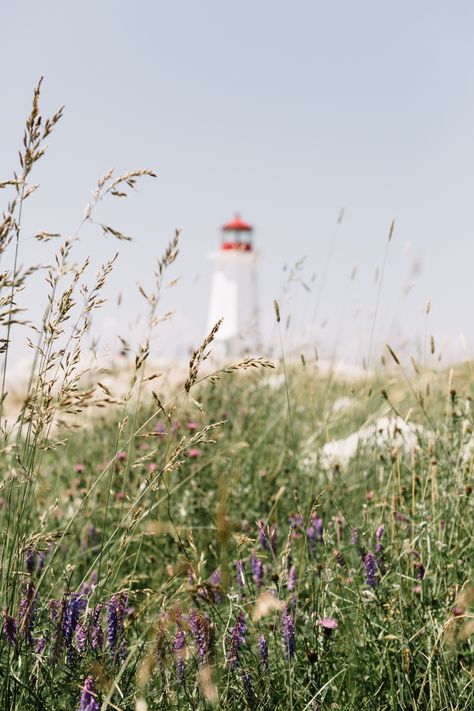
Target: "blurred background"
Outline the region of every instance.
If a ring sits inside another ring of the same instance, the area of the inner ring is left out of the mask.
[[[137,343],[144,335],[145,307],[137,285],[150,288],[154,266],[177,228],[181,230],[181,252],[171,276],[181,279],[163,298],[162,311],[175,310],[173,321],[162,324],[152,347],[153,355],[172,358],[185,356],[205,335],[212,268],[208,255],[219,243],[221,226],[237,212],[255,227],[255,247],[259,251],[258,288],[264,349],[271,352],[276,342],[272,299],[280,299],[286,349],[317,348],[320,356],[359,365],[387,342],[420,356],[432,334],[444,362],[471,357],[474,340],[472,312],[474,129],[474,6],[471,0],[382,3],[378,0],[334,1],[228,0],[138,0],[133,3],[107,0],[74,2],[8,3],[2,8],[2,130],[0,134],[0,179],[7,179],[18,164],[17,153],[35,82],[45,75],[41,107],[47,116],[63,103],[67,109],[32,180],[42,187],[30,200],[24,215],[20,262],[47,263],[54,247],[37,243],[31,236],[42,230],[70,235],[75,231],[98,178],[113,166],[119,172],[144,166],[156,170],[159,178],[143,182],[131,199],[100,204],[97,218],[134,237],[133,242],[117,242],[90,225],[81,234],[78,256],[91,255],[95,269],[118,250],[119,258],[106,292],[110,300],[94,321],[100,348],[114,355],[121,346],[116,334]],[[47,294],[43,274],[23,297],[33,320],[41,312]],[[28,334],[17,328],[15,348],[20,355]],[[388,251],[387,236],[393,218],[396,225]]]

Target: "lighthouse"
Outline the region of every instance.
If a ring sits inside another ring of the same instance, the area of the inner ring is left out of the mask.
[[[214,272],[212,280],[208,320],[208,332],[219,319],[223,320],[215,340],[221,354],[234,355],[256,351],[259,347],[259,332],[257,298],[256,264],[258,256],[254,249],[253,240],[253,227],[244,222],[238,214],[221,228],[220,248],[209,255],[214,264]]]

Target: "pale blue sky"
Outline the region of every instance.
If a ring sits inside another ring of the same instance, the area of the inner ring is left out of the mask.
[[[265,330],[272,323],[272,299],[281,293],[282,266],[306,255],[304,278],[317,274],[311,295],[295,283],[289,305],[296,335],[310,320],[339,209],[345,205],[346,216],[336,236],[314,330],[321,351],[331,353],[336,344],[345,358],[358,361],[367,353],[371,319],[377,293],[373,274],[382,261],[389,221],[397,220],[382,290],[375,342],[419,341],[424,331],[424,303],[433,301],[428,331],[457,350],[460,331],[474,344],[472,312],[474,131],[474,4],[469,0],[325,0],[234,0],[113,1],[83,0],[79,2],[7,2],[2,9],[2,129],[0,137],[1,177],[16,166],[16,152],[35,81],[45,75],[43,106],[48,113],[64,102],[67,111],[36,178],[43,188],[31,201],[23,234],[43,229],[68,232],[74,229],[98,177],[113,165],[120,171],[144,166],[156,169],[160,177],[143,185],[129,203],[102,206],[104,220],[136,236],[134,244],[115,244],[92,232],[85,233],[81,249],[100,263],[119,245],[120,259],[110,292],[123,290],[120,333],[142,308],[135,283],[149,284],[152,265],[177,227],[182,228],[182,253],[174,274],[183,278],[166,305],[179,309],[175,327],[165,324],[159,347],[163,350],[194,344],[205,328],[210,268],[205,256],[216,243],[219,226],[237,210],[257,227],[256,240],[261,253],[260,294]],[[116,308],[111,304],[102,316],[104,333],[113,333]],[[45,259],[30,240],[23,245],[23,259]],[[422,265],[410,294],[403,294],[415,262]],[[359,268],[353,284],[348,279],[354,264]]]

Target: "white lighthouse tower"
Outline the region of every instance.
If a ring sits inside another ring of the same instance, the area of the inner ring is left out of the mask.
[[[259,332],[257,298],[256,264],[258,257],[253,244],[253,228],[241,219],[238,213],[234,219],[222,227],[220,248],[210,254],[210,259],[216,264],[212,282],[208,321],[208,332],[220,318],[224,318],[215,340],[225,355],[233,355],[256,351],[259,347]]]

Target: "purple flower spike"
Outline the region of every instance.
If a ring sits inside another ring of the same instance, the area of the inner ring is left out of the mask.
[[[222,597],[221,593],[219,589],[221,584],[221,574],[219,568],[213,571],[210,577],[210,582],[214,589],[213,592],[214,602],[217,604],[221,603]]]
[[[242,646],[245,642],[245,634],[247,629],[243,611],[239,611],[235,626],[230,629],[231,640],[230,641],[230,646],[228,654],[227,661],[232,671],[239,663],[239,653]]]
[[[17,635],[17,623],[14,617],[10,616],[5,610],[3,613],[3,632],[5,637],[10,645],[14,645],[16,643]]]
[[[23,595],[20,601],[19,612],[19,629],[27,639],[28,643],[33,643],[32,635],[35,619],[36,595],[36,590],[31,580],[26,587]]]
[[[265,671],[268,671],[269,666],[268,661],[268,649],[266,640],[263,634],[260,634],[258,638],[258,644],[259,656]]]
[[[177,631],[175,636],[173,645],[175,654],[176,662],[176,672],[178,680],[183,684],[185,677],[185,653],[186,635],[184,630],[180,627]]]
[[[375,556],[372,552],[368,552],[364,558],[364,565],[366,581],[369,586],[373,588],[377,587],[377,564]]]
[[[78,623],[81,604],[80,598],[77,594],[73,594],[66,607],[63,620],[63,626],[62,630],[64,639],[67,645],[70,646]]]
[[[346,566],[346,562],[343,555],[342,554],[339,550],[335,549],[333,552],[334,557],[341,568],[345,568]]]
[[[199,665],[204,662],[208,649],[206,631],[204,618],[195,610],[191,610],[189,614],[188,621],[189,627],[194,638],[199,659]]]
[[[118,616],[118,602],[116,597],[112,596],[108,604],[107,636],[110,651],[113,656],[116,648],[118,634],[119,621]]]
[[[358,528],[354,527],[351,530],[351,544],[353,545],[357,545],[359,541],[359,532]]]
[[[251,562],[252,577],[255,585],[258,589],[262,587],[264,583],[264,568],[262,560],[257,557],[254,552],[253,554],[252,552],[250,564]]]
[[[92,626],[91,645],[94,650],[101,650],[103,646],[104,639],[104,635],[102,627],[100,618],[101,616],[102,604],[99,603],[95,608],[93,615],[92,622]]]
[[[100,706],[97,700],[93,694],[93,680],[92,676],[88,676],[85,680],[80,701],[80,705],[78,711],[99,711]]]
[[[76,631],[76,642],[77,648],[80,654],[84,654],[87,648],[88,632],[88,628],[87,624],[78,624]]]
[[[317,539],[319,543],[324,544],[324,530],[323,519],[318,517],[314,517],[312,520],[312,524],[315,530],[315,534]]]
[[[295,626],[293,617],[285,606],[282,617],[282,629],[285,651],[285,657],[287,661],[290,661],[294,655],[295,649]]]

